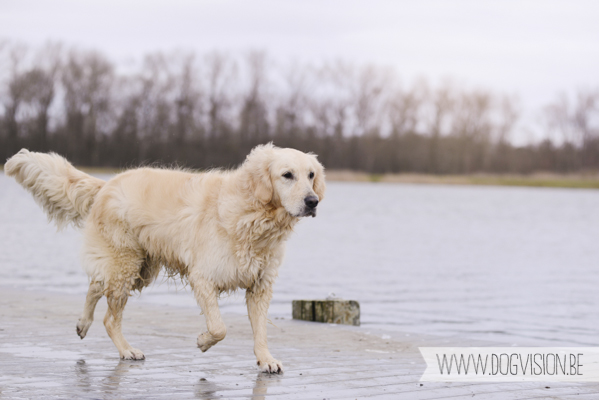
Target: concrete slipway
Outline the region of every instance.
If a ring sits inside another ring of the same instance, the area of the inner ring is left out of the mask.
[[[82,296],[17,290],[0,286],[0,399],[60,398],[97,399],[141,399],[156,398],[179,399],[346,399],[378,398],[401,399],[435,399],[458,398],[507,399],[547,398],[560,399],[599,399],[599,385],[567,383],[419,383],[425,364],[418,350],[418,346],[468,346],[497,344],[403,333],[392,334],[370,331],[363,328],[276,319],[269,328],[270,349],[273,355],[285,364],[285,374],[270,376],[258,372],[252,350],[251,330],[246,317],[238,314],[224,314],[229,333],[225,340],[203,354],[195,346],[197,334],[206,328],[198,310],[152,305],[131,300],[126,310],[124,332],[131,344],[145,352],[146,361],[121,361],[101,322],[105,307],[101,301],[96,312],[96,320],[85,340],[80,340],[75,333],[75,325],[84,300]]]

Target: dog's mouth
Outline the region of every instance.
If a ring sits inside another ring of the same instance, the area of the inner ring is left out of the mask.
[[[312,217],[316,217],[317,212],[317,208],[309,208],[307,206],[299,216],[300,217],[307,217],[311,216]]]

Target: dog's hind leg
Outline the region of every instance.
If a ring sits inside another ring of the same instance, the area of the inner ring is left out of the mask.
[[[119,352],[121,359],[132,360],[144,360],[145,357],[142,351],[134,348],[127,342],[122,333],[122,315],[129,296],[128,293],[124,292],[119,293],[115,291],[107,293],[108,309],[104,319],[104,323],[106,330]]]
[[[218,292],[214,285],[204,280],[196,280],[190,278],[190,283],[194,291],[197,302],[205,316],[208,330],[198,336],[197,344],[203,353],[214,345],[225,338],[226,334],[226,327],[221,317],[218,305]]]
[[[106,330],[119,352],[121,359],[138,360],[144,359],[143,353],[139,350],[132,348],[123,336],[121,329],[123,311],[133,288],[141,290],[140,275],[146,256],[144,252],[134,239],[128,235],[127,231],[119,225],[113,222],[110,231],[105,227],[109,224],[96,225],[91,216],[85,227],[84,258],[84,268],[93,281],[102,282],[102,293],[107,299],[108,308],[104,321]]]
[[[94,316],[94,311],[98,301],[100,300],[103,295],[103,285],[99,282],[91,282],[89,288],[86,299],[83,312],[77,324],[76,329],[77,333],[82,340],[85,337],[89,329],[92,324]]]

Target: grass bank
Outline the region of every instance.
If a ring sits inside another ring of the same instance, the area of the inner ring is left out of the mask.
[[[505,174],[480,174],[458,175],[440,175],[407,173],[403,174],[387,174],[381,175],[350,171],[327,171],[327,181],[334,181],[374,182],[397,183],[426,184],[480,185],[511,186],[548,187],[576,188],[599,189],[599,173],[558,174],[552,173],[534,173],[527,175]]]

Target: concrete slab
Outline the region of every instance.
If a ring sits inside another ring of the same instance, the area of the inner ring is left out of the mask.
[[[246,315],[224,314],[228,329],[227,338],[204,354],[195,345],[197,334],[206,328],[198,309],[156,306],[131,299],[125,311],[124,333],[132,345],[145,351],[146,361],[120,361],[116,350],[104,330],[101,320],[106,308],[104,301],[99,304],[94,324],[83,342],[75,334],[75,325],[84,301],[84,296],[24,291],[0,287],[0,399],[60,398],[105,399],[165,398],[175,399],[227,399],[231,398],[274,399],[351,399],[364,398],[413,399],[470,398],[501,399],[551,398],[568,399],[598,398],[599,384],[489,383],[482,384],[460,383],[419,383],[425,365],[418,351],[418,346],[457,346],[498,345],[478,341],[392,332],[375,332],[364,328],[279,319],[272,321],[276,326],[269,326],[269,341],[272,354],[285,364],[284,375],[266,375],[258,372],[252,350],[251,330]]]

